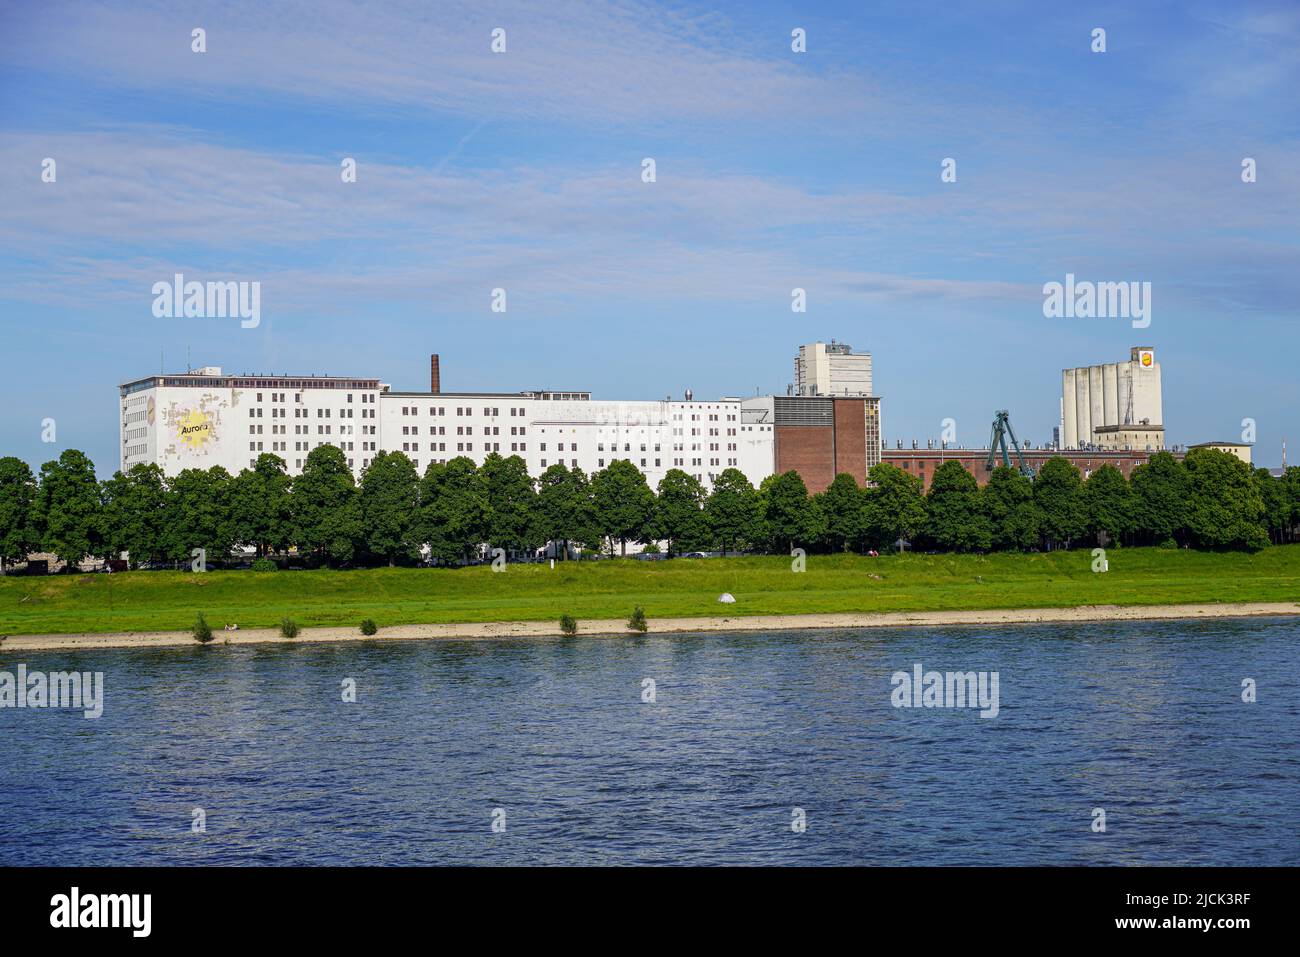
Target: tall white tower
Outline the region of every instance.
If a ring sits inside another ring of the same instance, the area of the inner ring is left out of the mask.
[[[829,344],[818,342],[800,346],[794,362],[795,380],[794,386],[796,395],[814,395],[835,396],[872,394],[872,358],[870,353],[855,354],[850,345],[833,341]]]
[[[1152,346],[1131,347],[1129,361],[1062,370],[1062,392],[1060,405],[1062,449],[1075,449],[1096,443],[1095,429],[1123,425],[1163,426],[1161,374]]]

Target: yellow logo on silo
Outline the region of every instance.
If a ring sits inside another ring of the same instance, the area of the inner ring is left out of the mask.
[[[184,445],[195,451],[205,451],[207,444],[212,437],[212,426],[211,417],[208,413],[195,410],[189,410],[178,420],[177,433],[179,441]]]
[[[1148,349],[1140,352],[1139,360],[1141,367],[1148,368],[1152,366],[1154,361],[1154,353]]]

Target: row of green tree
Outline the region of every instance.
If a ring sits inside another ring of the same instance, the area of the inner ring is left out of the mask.
[[[632,463],[620,459],[592,475],[557,464],[532,479],[521,457],[490,454],[480,466],[465,456],[429,466],[422,477],[402,452],[377,454],[356,483],[340,449],[324,445],[310,452],[300,475],[290,477],[281,458],[263,453],[253,466],[233,476],[220,467],[185,470],[168,480],[156,465],[140,465],[100,482],[85,454],[69,449],[34,475],[19,458],[0,458],[0,564],[21,560],[30,552],[50,552],[69,562],[127,552],[132,562],[183,561],[198,547],[216,559],[235,546],[254,547],[259,555],[295,549],[316,561],[332,564],[412,562],[427,552],[443,562],[476,556],[484,545],[518,554],[555,542],[562,557],[573,546],[625,554],[628,543],[664,543],[670,553],[706,550],[788,553],[795,546],[811,551],[886,550],[904,541],[917,548],[951,551],[1028,550],[1125,543],[1206,548],[1260,548],[1271,542],[1293,542],[1300,519],[1300,468],[1278,478],[1215,449],[1196,449],[1183,460],[1159,452],[1126,479],[1115,466],[1101,466],[1085,479],[1066,458],[1053,458],[1033,481],[1011,468],[996,468],[984,487],[956,460],[936,468],[927,494],[919,478],[886,463],[872,468],[868,487],[841,473],[826,490],[811,496],[795,471],[769,476],[756,488],[736,468],[723,471],[710,491],[681,469],[669,470],[655,491]]]

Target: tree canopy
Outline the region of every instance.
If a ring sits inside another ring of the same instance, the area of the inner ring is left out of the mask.
[[[311,563],[413,563],[426,554],[443,563],[477,559],[496,546],[517,554],[554,541],[562,558],[576,545],[587,549],[664,542],[670,554],[699,550],[770,552],[891,549],[901,540],[950,551],[1024,550],[1122,542],[1217,549],[1252,549],[1295,540],[1300,523],[1300,467],[1279,477],[1212,448],[1194,450],[1183,460],[1162,451],[1134,470],[1130,481],[1113,465],[1101,465],[1085,479],[1065,457],[1050,458],[1033,481],[1012,468],[995,468],[984,487],[955,459],[935,470],[927,495],[919,478],[885,462],[872,468],[864,486],[851,474],[838,474],[824,491],[810,497],[798,471],[770,475],[756,489],[739,469],[728,468],[714,478],[711,490],[680,468],[669,469],[654,491],[631,461],[617,460],[591,476],[557,462],[534,480],[521,456],[488,455],[480,467],[465,455],[428,466],[422,478],[403,452],[377,453],[357,483],[341,449],[323,444],[308,455],[301,475],[290,477],[280,456],[265,453],[234,477],[219,467],[184,470],[168,479],[156,465],[140,465],[99,482],[87,456],[68,449],[33,476],[27,464],[13,457],[0,459],[0,569],[42,549],[75,566],[83,557],[129,555],[133,564],[164,559],[187,563],[196,547],[217,563],[237,545],[263,555],[295,549]]]

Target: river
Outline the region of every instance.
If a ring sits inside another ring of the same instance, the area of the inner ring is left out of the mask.
[[[1300,865],[1300,623],[1295,618],[750,633],[538,640],[387,642],[0,653],[0,670],[103,672],[103,716],[92,720],[71,709],[0,708],[0,865],[194,864],[1153,864]],[[922,671],[997,673],[997,715],[982,718],[979,707],[895,707],[895,672],[910,674]],[[1243,679],[1255,681],[1257,701],[1243,702]]]

